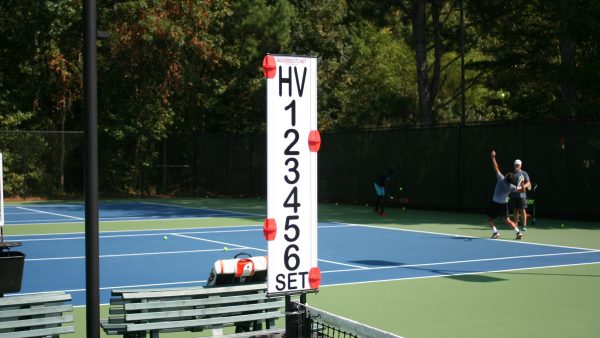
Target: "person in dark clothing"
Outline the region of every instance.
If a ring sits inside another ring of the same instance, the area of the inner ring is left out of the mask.
[[[374,211],[375,212],[382,216],[388,216],[384,209],[385,189],[386,183],[390,180],[395,170],[392,166],[389,166],[386,171],[386,172],[379,176],[374,183],[374,186],[376,194],[375,208]]]

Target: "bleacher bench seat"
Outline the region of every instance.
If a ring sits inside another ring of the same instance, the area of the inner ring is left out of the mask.
[[[63,325],[69,323],[73,323],[73,314],[64,314],[72,312],[71,295],[63,292],[52,292],[50,293],[28,295],[8,296],[0,298],[0,338],[54,337],[59,337],[60,334],[73,333],[75,330],[73,325]]]
[[[101,325],[105,333],[111,335],[122,335],[126,337],[143,336],[158,337],[160,333],[183,331],[196,332],[211,329],[213,336],[234,337],[245,337],[283,333],[284,329],[275,327],[275,320],[284,316],[284,297],[267,297],[266,284],[249,284],[243,285],[216,287],[194,287],[165,289],[112,290],[108,319],[101,320]],[[222,335],[225,327],[236,327],[236,333]]]

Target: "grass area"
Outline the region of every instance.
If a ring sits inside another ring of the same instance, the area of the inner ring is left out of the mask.
[[[325,287],[317,294],[308,295],[308,304],[407,337],[546,337],[597,337],[600,330],[600,293],[596,290],[600,279],[600,264],[583,265],[512,271],[471,275],[416,279]],[[390,208],[388,217],[381,217],[373,213],[369,206],[339,205],[333,203],[319,205],[319,221],[352,223],[478,237],[489,237],[490,233],[484,214],[453,213]],[[149,201],[213,209],[252,213],[249,217],[241,218],[210,219],[131,222],[101,222],[101,231],[180,228],[237,225],[242,224],[261,224],[266,212],[264,200],[199,198],[201,199],[170,199]],[[538,218],[535,226],[531,224],[523,240],[527,242],[600,249],[600,223]],[[34,225],[4,226],[7,235],[17,234],[79,232],[84,232],[83,222],[55,225]],[[77,333],[66,337],[85,337],[85,308],[77,308],[75,312]],[[499,228],[504,238],[512,240],[513,232],[507,227],[501,224]],[[160,334],[165,337],[193,337],[199,334]],[[104,318],[108,308],[102,307]]]

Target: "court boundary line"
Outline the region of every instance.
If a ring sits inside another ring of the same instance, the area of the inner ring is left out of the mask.
[[[142,201],[136,202],[110,202],[103,203],[112,204],[119,204],[123,205],[132,204],[144,204],[176,208],[180,208],[194,210],[201,210],[219,214],[211,214],[203,216],[191,217],[165,218],[161,216],[141,218],[134,216],[112,217],[100,217],[98,221],[105,222],[121,222],[144,221],[186,220],[212,218],[237,217],[245,216],[260,217],[265,217],[265,215],[245,212],[196,207],[173,204]],[[11,208],[20,209],[37,213],[52,215],[69,219],[73,221],[61,220],[32,220],[12,221],[6,225],[16,226],[21,225],[59,224],[72,224],[84,222],[85,218],[56,213],[28,208],[33,206],[41,208],[76,207],[85,207],[82,202],[70,204],[16,204],[10,205]]]
[[[580,250],[586,250],[595,251],[600,249],[587,248],[581,247],[568,246],[553,244],[538,243],[519,240],[495,239],[491,239],[487,237],[478,237],[465,235],[446,233],[442,233],[429,231],[409,229],[393,228],[381,226],[359,224],[338,222],[329,222],[331,223],[342,224],[346,224],[350,226],[357,227],[374,228],[379,229],[399,231],[419,233],[438,235],[452,237],[458,237],[468,239],[475,239],[491,241],[501,241],[505,243],[513,243],[517,245],[521,244],[560,248]]]
[[[478,275],[498,273],[514,271],[523,271],[541,269],[582,266],[589,265],[600,264],[600,262],[587,262],[585,263],[563,264],[539,267],[535,267],[512,269],[506,269],[477,272],[473,272],[453,274],[438,275],[398,278],[366,281],[329,284],[321,285],[320,288],[323,288],[339,286],[348,286],[375,283],[390,282],[397,282],[422,279],[438,278],[459,276]],[[202,283],[206,283],[206,280],[199,280],[197,281],[189,281],[145,284],[121,286],[114,286],[100,287],[100,290],[109,291],[109,290],[152,287],[157,286],[189,284]],[[6,295],[9,297],[13,296],[26,295],[41,294],[51,292],[85,292],[87,289],[69,289],[67,290],[52,290],[40,292],[20,293],[12,295]],[[76,305],[73,307],[86,307],[86,305]],[[109,303],[103,303],[99,305],[109,305]]]
[[[62,217],[66,218],[79,220],[81,221],[85,221],[85,218],[61,214],[38,210],[33,209],[24,207],[15,207],[18,209],[29,211],[30,211],[37,214],[37,213],[46,214]]]
[[[518,256],[480,259],[474,260],[447,262],[428,263],[408,265],[399,265],[380,267],[356,267],[356,269],[343,269],[324,271],[322,273],[337,273],[398,268],[407,268],[421,266],[430,266],[465,263],[469,262],[503,260],[536,257],[567,255],[583,254],[600,252],[596,249],[569,247],[556,245],[525,242],[515,242],[531,245],[539,245],[549,247],[566,248],[570,249],[581,250],[576,252]],[[123,236],[155,236],[166,233],[160,231],[169,230],[166,234],[177,235],[173,230],[182,230],[186,233],[219,233],[246,231],[260,231],[259,225],[240,225],[238,226],[230,226],[234,228],[253,227],[256,229],[228,229],[228,226],[218,226],[203,228],[159,229],[114,230],[112,231],[106,231],[103,233],[142,232],[151,232],[147,233],[126,235]],[[333,284],[327,285],[328,286],[370,283],[401,280],[406,280],[423,278],[446,277],[466,275],[473,275],[499,272],[549,268],[599,264],[600,262],[586,262],[584,263],[558,264],[510,269],[489,270],[474,272],[413,277],[396,278]],[[429,231],[411,230],[378,226],[336,222],[322,222],[325,224],[336,224],[332,226],[323,225],[324,228],[342,228],[347,227],[370,228],[418,233],[432,234],[446,237],[459,236],[452,234],[431,232]],[[348,264],[320,259],[318,261],[339,265],[348,265]],[[180,236],[201,241],[206,241],[219,242],[191,236]],[[464,236],[461,235],[462,238],[489,239],[480,237]],[[172,283],[170,285],[194,283],[183,281],[181,282]],[[261,251],[267,250],[250,247],[245,248]],[[41,234],[48,236],[54,236],[57,234]],[[235,246],[242,247],[236,244],[229,244]],[[40,236],[40,234],[36,234],[32,236]],[[116,287],[105,287],[101,289]],[[217,231],[210,231],[212,229]],[[189,232],[186,230],[193,230]]]
[[[557,256],[563,256],[582,254],[588,254],[599,253],[600,250],[593,251],[586,251],[563,253],[553,253],[545,254],[527,255],[517,256],[501,257],[467,260],[453,261],[429,263],[412,264],[402,265],[392,265],[376,267],[367,267],[366,270],[381,270],[420,267],[426,266],[449,265],[459,264],[466,263],[472,263],[494,261],[498,261],[522,259],[533,258]],[[355,269],[351,270],[347,269],[345,270],[338,270],[322,271],[322,274],[331,273],[346,272],[350,272],[361,271]],[[595,263],[600,263],[599,261]]]
[[[341,286],[348,285],[353,285],[384,282],[399,281],[410,280],[423,279],[445,277],[461,276],[470,275],[488,274],[493,273],[499,273],[511,271],[522,271],[540,269],[556,268],[600,264],[600,262],[586,262],[584,263],[562,264],[556,265],[552,265],[537,267],[532,267],[511,269],[491,270],[489,271],[473,272],[454,274],[436,275],[426,276],[410,277],[387,279],[366,281],[345,283],[341,283],[322,285],[321,287]]]
[[[146,232],[161,231],[165,232],[182,231],[188,230],[209,229],[226,229],[229,227],[233,228],[240,227],[258,227],[262,225],[256,224],[244,224],[242,225],[220,226],[216,226],[181,228],[168,228],[146,229],[115,230],[108,230],[100,231],[99,234],[106,233],[111,233],[134,232]],[[16,237],[39,236],[70,235],[78,235],[85,234],[85,230],[81,232],[67,232],[59,233],[27,234],[23,234],[7,235],[4,237]],[[262,228],[255,230],[247,230],[250,231],[261,231]]]
[[[195,250],[168,251],[160,252],[148,252],[138,253],[118,254],[114,254],[100,255],[99,258],[111,258],[132,257],[141,256],[166,255],[185,254],[207,252],[213,252],[222,251],[222,249],[199,249]],[[66,256],[64,257],[58,257],[36,258],[26,258],[25,261],[28,262],[51,261],[64,260],[78,260],[85,259],[85,256]],[[232,250],[244,250],[250,248],[244,247],[243,247],[229,249]]]
[[[220,216],[216,215],[209,215],[211,216],[193,217],[165,218],[148,218],[142,219],[138,218],[130,219],[125,219],[128,217],[118,218],[99,218],[99,221],[108,223],[115,222],[140,222],[163,221],[192,220],[206,219],[219,218],[229,218],[227,217],[235,218],[235,215],[224,215]],[[4,225],[12,226],[31,225],[41,225],[64,224],[80,224],[84,223],[84,218],[80,218],[72,221],[67,221],[63,220],[55,222],[50,221],[46,221],[35,223],[31,223],[31,220],[25,221],[22,223],[14,223],[12,222]]]
[[[238,245],[234,244],[212,240],[190,236],[184,235],[175,235],[177,236],[192,239],[194,240],[205,241],[221,244],[232,245],[236,246]],[[333,261],[319,260],[320,261],[326,262],[332,264],[340,265],[345,266],[349,266],[358,268],[362,268],[361,266],[338,262]],[[251,249],[257,251],[263,252],[267,252],[268,250],[258,248],[254,247],[246,247],[246,249]],[[257,229],[260,230],[262,229]]]
[[[204,208],[200,207],[196,207],[180,205],[164,203],[148,202],[143,201],[138,203],[146,204],[172,207],[188,209],[199,210],[206,210],[220,212],[224,212],[223,210],[215,209]],[[230,212],[238,214],[265,217],[265,215],[259,214],[249,213],[245,212],[225,211],[226,212]]]
[[[237,227],[254,227],[254,229],[227,229],[227,227],[210,227],[215,231],[199,231],[198,228],[183,228],[183,233],[177,233],[176,229],[144,230],[133,230],[140,232],[149,232],[151,233],[112,235],[106,235],[100,236],[100,239],[107,238],[142,237],[151,237],[169,235],[176,237],[180,237],[194,240],[214,243],[232,246],[234,250],[242,250],[247,249],[262,252],[267,252],[267,250],[250,246],[246,246],[228,242],[213,240],[199,237],[189,236],[187,234],[207,234],[222,233],[245,232],[257,232],[263,230],[257,225],[234,226]],[[19,241],[24,242],[64,240],[82,240],[86,237],[79,236],[75,237],[41,238],[19,239]],[[351,267],[359,269],[368,269],[368,267],[323,259],[319,259],[320,262],[343,266]],[[74,259],[82,259],[86,256],[72,256],[68,258],[57,257],[51,258],[47,258],[25,259],[38,261],[47,260]],[[116,231],[106,231],[109,233],[130,232],[130,230],[118,230]],[[185,251],[174,251],[172,252],[164,252],[169,254],[188,253]],[[123,254],[123,256],[142,256],[145,254]],[[42,234],[45,236],[52,236],[57,234]],[[100,258],[109,257],[109,255],[101,255]],[[159,254],[161,253],[147,253],[148,255]],[[82,233],[71,233],[74,235],[79,235]],[[110,255],[111,257],[120,257],[117,255]],[[218,251],[223,249],[211,249]],[[40,236],[38,235],[28,235],[31,236]],[[64,236],[66,234],[59,234]]]

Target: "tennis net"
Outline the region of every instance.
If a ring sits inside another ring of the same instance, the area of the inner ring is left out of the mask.
[[[401,338],[403,337],[361,323],[341,316],[336,315],[326,311],[315,308],[305,304],[298,304],[305,309],[305,328],[310,334],[303,336],[314,338]]]

